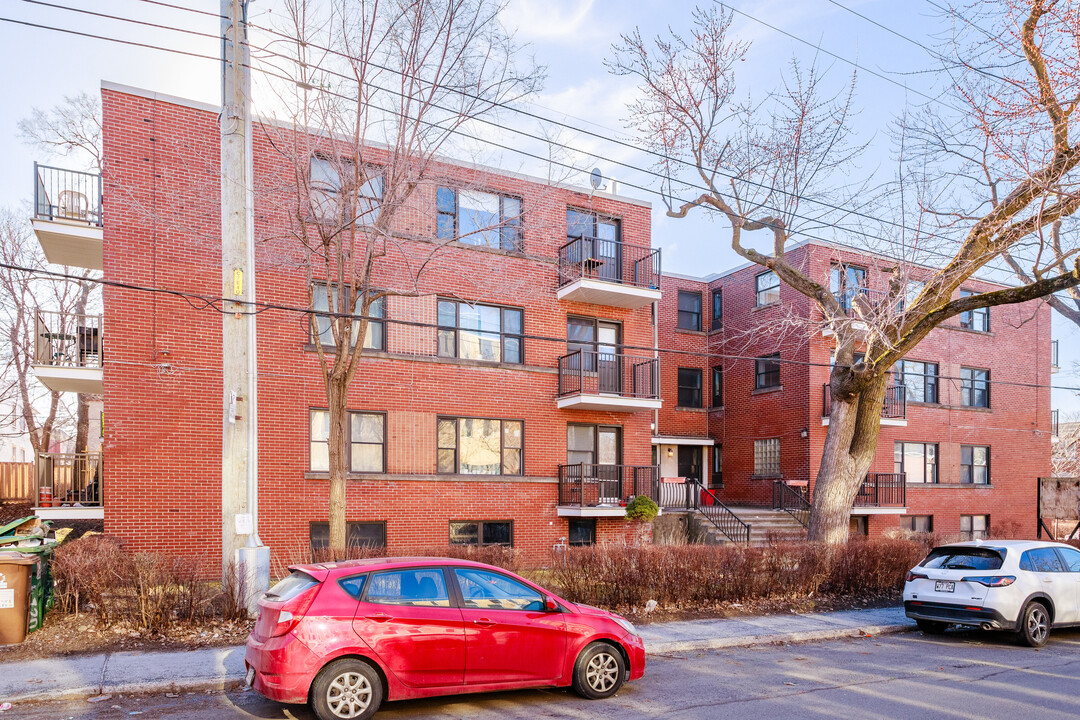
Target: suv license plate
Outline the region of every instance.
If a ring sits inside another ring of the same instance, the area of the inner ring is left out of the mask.
[[[953,593],[955,590],[955,581],[935,581],[935,591],[938,592]]]

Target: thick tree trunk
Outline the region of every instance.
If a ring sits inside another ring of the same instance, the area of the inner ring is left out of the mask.
[[[349,457],[347,398],[348,379],[342,373],[341,377],[332,374],[328,381],[329,423],[328,454],[329,458],[329,546],[332,551],[341,552],[347,548],[346,523],[346,481]]]
[[[831,385],[833,399],[830,411],[830,419],[821,461],[812,496],[812,507],[808,537],[812,541],[841,545],[848,540],[851,510],[860,487],[873,460],[880,431],[881,409],[889,379],[889,374],[873,379],[858,392],[846,395],[837,387],[841,384],[834,379]]]

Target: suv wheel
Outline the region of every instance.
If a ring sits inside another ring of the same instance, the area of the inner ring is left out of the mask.
[[[1019,627],[1017,633],[1020,641],[1031,647],[1040,647],[1046,644],[1050,633],[1051,624],[1049,611],[1045,605],[1040,602],[1032,601],[1025,607],[1020,616]]]
[[[319,720],[366,720],[375,714],[382,702],[383,688],[379,676],[369,664],[356,659],[346,658],[330,663],[317,676],[311,687],[310,696],[311,707]]]
[[[606,642],[596,642],[586,647],[576,661],[573,678],[573,689],[581,696],[590,699],[602,699],[612,696],[620,689],[626,675],[626,664],[619,650]]]

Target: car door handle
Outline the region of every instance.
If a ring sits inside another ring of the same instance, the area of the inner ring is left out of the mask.
[[[378,614],[365,616],[370,620],[378,622],[385,622],[391,619],[390,615],[383,613]]]
[[[487,618],[481,618],[472,621],[476,625],[485,627],[494,625],[497,623]]]

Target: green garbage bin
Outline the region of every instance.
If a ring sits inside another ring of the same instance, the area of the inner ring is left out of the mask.
[[[52,607],[54,602],[53,583],[51,571],[51,558],[56,544],[48,543],[40,546],[19,548],[20,552],[35,559],[35,563],[30,569],[30,585],[29,589],[30,597],[28,611],[28,632],[34,632],[42,626],[46,614]]]

